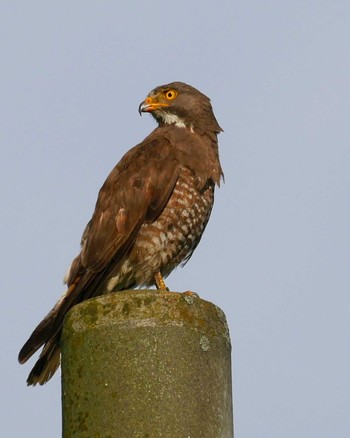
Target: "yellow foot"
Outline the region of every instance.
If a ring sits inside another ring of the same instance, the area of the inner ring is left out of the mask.
[[[190,291],[186,291],[181,294],[184,295],[196,298],[200,298],[200,296],[196,293],[192,291],[188,290]]]
[[[158,290],[162,290],[169,291],[161,274],[158,270],[154,275],[154,279],[156,284],[156,286]]]

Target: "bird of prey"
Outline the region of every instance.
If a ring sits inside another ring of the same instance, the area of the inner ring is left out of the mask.
[[[181,82],[175,82],[153,89],[139,107],[139,113],[150,113],[159,125],[142,142],[128,151],[110,173],[99,192],[94,212],[82,236],[80,253],[73,261],[65,278],[67,290],[44,319],[38,325],[20,351],[18,359],[20,363],[26,362],[39,348],[43,347],[39,358],[27,378],[27,385],[45,384],[53,375],[60,364],[60,339],[64,317],[71,307],[87,299],[106,293],[153,285],[160,289],[167,289],[164,280],[179,264],[186,263],[197,246],[211,214],[214,198],[214,187],[219,184],[223,174],[219,159],[217,136],[221,129],[214,115],[209,98],[193,87]]]

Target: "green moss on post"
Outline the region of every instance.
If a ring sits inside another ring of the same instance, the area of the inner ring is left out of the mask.
[[[159,438],[233,438],[231,367],[231,349],[228,329],[224,314],[218,307],[197,297],[184,294],[143,290],[104,295],[75,306],[66,317],[62,338],[62,380],[63,438]]]

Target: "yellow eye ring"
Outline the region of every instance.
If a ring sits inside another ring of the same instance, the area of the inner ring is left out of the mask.
[[[165,98],[168,100],[172,100],[176,98],[177,94],[177,92],[175,90],[171,89],[164,91]]]

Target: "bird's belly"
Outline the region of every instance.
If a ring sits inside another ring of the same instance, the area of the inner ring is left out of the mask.
[[[117,274],[111,278],[107,287],[109,291],[119,289],[122,283],[124,288],[130,285],[137,286],[150,286],[154,284],[154,275],[158,270],[165,278],[176,267],[181,263],[185,263],[189,259],[200,240],[210,215],[214,198],[214,185],[210,183],[201,192],[196,188],[192,176],[188,175],[179,179],[167,204],[160,216],[153,222],[143,224],[132,248],[129,254],[120,267]]]

